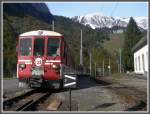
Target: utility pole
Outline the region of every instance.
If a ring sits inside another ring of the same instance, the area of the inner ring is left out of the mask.
[[[92,66],[92,62],[91,61],[92,55],[91,51],[89,52],[90,58],[90,77],[92,73],[91,74]]]
[[[111,75],[111,71],[110,60],[110,56],[109,59],[109,68],[108,66],[109,70],[109,77]]]
[[[52,22],[52,31],[54,31],[54,19]]]
[[[120,73],[122,73],[121,68],[122,64],[121,55],[121,49],[119,47],[119,51],[120,59]]]
[[[83,66],[83,62],[82,49],[82,29],[81,31],[81,35],[80,48],[80,65]]]
[[[96,76],[96,61],[95,63],[95,78]]]
[[[103,77],[105,72],[104,63],[104,59],[103,61]]]
[[[120,65],[119,64],[119,58],[118,49],[117,49],[115,54],[117,66],[117,68],[118,74],[120,70],[119,69]]]
[[[119,67],[120,67],[119,63],[119,59],[118,61],[118,73],[120,72],[120,68]]]

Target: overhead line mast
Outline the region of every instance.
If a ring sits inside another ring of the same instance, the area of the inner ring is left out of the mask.
[[[83,66],[83,61],[82,48],[82,28],[81,30],[81,39],[80,43],[81,41],[80,46],[80,65]]]
[[[52,31],[54,31],[54,19],[52,22]]]

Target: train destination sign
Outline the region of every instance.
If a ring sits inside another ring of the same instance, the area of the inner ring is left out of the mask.
[[[64,76],[64,88],[75,88],[76,86],[76,75],[74,74],[67,74],[65,75]]]

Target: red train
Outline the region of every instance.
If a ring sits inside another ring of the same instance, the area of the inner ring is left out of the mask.
[[[65,72],[66,73],[75,73],[75,62],[74,62],[66,42],[62,34],[52,31],[40,30],[36,30],[38,31],[31,31],[24,33],[20,34],[18,44],[18,53],[17,72],[17,76],[19,80],[19,86],[24,86],[24,84],[26,84],[30,87],[39,87],[43,86],[48,87],[54,86],[55,88],[59,88],[63,87],[63,81]]]

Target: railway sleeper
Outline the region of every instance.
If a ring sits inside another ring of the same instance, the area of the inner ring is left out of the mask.
[[[29,104],[30,106],[32,102],[33,104],[33,100],[31,100],[29,101],[17,109],[16,110],[16,111],[20,111],[26,109],[27,106],[28,108]]]
[[[30,103],[20,110],[21,111],[25,111],[36,110],[36,108],[40,102],[42,102],[43,99],[44,101],[46,97],[50,95],[50,93],[45,93],[44,95],[39,98],[35,100],[34,100]]]

